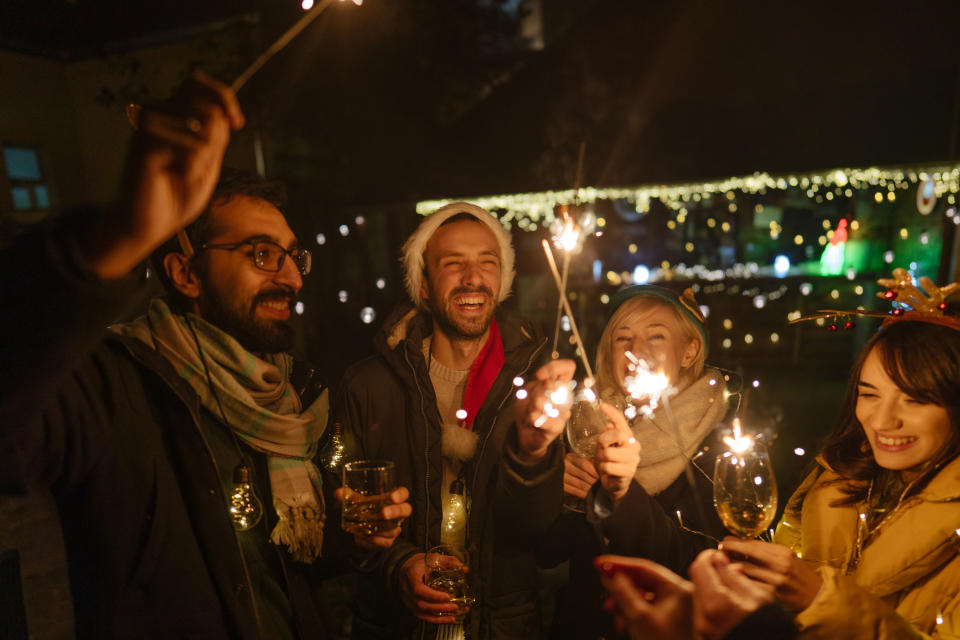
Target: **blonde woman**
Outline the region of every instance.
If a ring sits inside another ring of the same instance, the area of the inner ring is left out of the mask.
[[[690,289],[680,294],[659,286],[641,285],[620,290],[611,301],[610,316],[600,340],[596,360],[598,390],[602,400],[624,409],[627,395],[623,380],[629,375],[630,354],[665,374],[676,391],[669,399],[675,425],[670,423],[662,405],[648,417],[641,414],[629,425],[640,446],[640,461],[625,493],[614,497],[603,488],[612,484],[594,465],[603,458],[588,460],[569,452],[565,458],[564,489],[567,494],[586,499],[586,515],[566,513],[553,529],[555,543],[543,556],[543,563],[549,566],[570,558],[570,580],[559,596],[551,637],[584,639],[609,635],[609,617],[602,613],[603,590],[591,563],[596,555],[606,552],[650,558],[682,575],[699,551],[723,535],[723,527],[712,506],[711,468],[700,460],[714,460],[713,454],[697,458],[703,449],[716,450],[716,425],[725,415],[727,406],[723,374],[705,366],[709,341],[702,315]],[[678,510],[682,514],[683,528],[676,517]]]

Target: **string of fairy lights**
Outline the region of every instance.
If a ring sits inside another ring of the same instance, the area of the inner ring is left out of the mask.
[[[515,227],[529,232],[553,222],[556,208],[561,205],[593,204],[600,200],[625,200],[633,204],[639,213],[648,213],[652,201],[657,200],[677,214],[677,223],[682,224],[690,206],[721,196],[729,201],[728,210],[734,214],[738,209],[737,194],[764,195],[773,190],[796,189],[818,204],[840,196],[853,197],[854,191],[873,190],[875,202],[895,201],[899,193],[919,184],[931,185],[933,196],[938,199],[945,196],[948,204],[955,204],[955,193],[960,190],[960,163],[928,166],[847,168],[830,169],[826,171],[777,175],[761,172],[711,181],[604,188],[590,187],[572,189],[473,197],[468,200],[488,210],[497,212],[501,222],[508,228]],[[417,214],[425,215],[456,200],[445,198],[417,202]],[[598,226],[605,226],[605,220],[598,219]]]
[[[624,200],[642,214],[650,211],[654,200],[666,207],[671,214],[666,221],[667,229],[676,230],[689,221],[694,209],[710,208],[714,212],[698,221],[713,230],[732,233],[731,220],[747,206],[753,206],[753,214],[763,214],[765,205],[753,198],[747,205],[745,196],[774,196],[779,192],[801,194],[815,204],[857,196],[875,205],[897,202],[915,189],[917,193],[917,209],[921,215],[928,215],[937,203],[945,203],[944,213],[955,225],[960,225],[955,196],[960,190],[960,164],[932,163],[921,166],[844,168],[776,175],[764,172],[705,181],[604,188],[595,187],[473,197],[468,200],[496,214],[505,227],[527,232],[549,229],[561,205],[577,204],[585,208],[605,200]],[[632,271],[604,270],[594,274],[594,283],[614,287],[632,284],[677,279],[703,282],[705,293],[722,280],[773,276],[784,277],[792,265],[781,255],[773,265],[759,265],[754,262],[738,263],[723,269],[697,264],[674,264],[664,259],[658,265],[638,266]],[[824,218],[815,239],[798,233],[785,237],[781,220],[773,219],[766,223],[770,238],[793,246],[817,245],[824,249],[833,241],[835,232],[829,219]],[[317,233],[315,240],[322,247],[338,239],[346,239],[353,228],[360,229],[366,223],[362,215],[335,225],[332,233]],[[415,205],[418,215],[427,215],[456,199],[445,198],[420,201]],[[757,309],[783,295],[782,286],[750,296]],[[361,323],[372,324],[378,316],[375,308],[366,304],[359,312]],[[696,244],[688,239],[679,246],[695,260]],[[338,303],[354,302],[347,288],[336,291]],[[602,235],[608,222],[603,217],[595,217],[596,233]],[[924,230],[916,235],[921,245],[928,245],[931,233]],[[851,219],[848,231],[855,233],[860,230],[860,220]],[[641,251],[635,241],[624,247],[630,255]],[[883,257],[886,264],[893,264],[895,257],[893,251],[886,250]],[[911,231],[902,226],[897,235],[902,241],[911,236]],[[379,291],[386,287],[386,278],[378,277],[375,284]],[[846,268],[847,280],[855,281],[857,273],[851,268]],[[604,304],[609,302],[610,294],[602,291],[598,299]],[[743,344],[752,345],[754,336],[743,335]],[[770,342],[777,343],[780,336],[774,332],[769,337]],[[803,283],[800,292],[807,296],[809,283]],[[295,309],[300,315],[304,312],[303,304],[299,302]],[[574,300],[578,292],[569,291]]]

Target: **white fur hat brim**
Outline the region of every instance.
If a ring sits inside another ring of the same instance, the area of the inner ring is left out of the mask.
[[[456,202],[442,207],[424,219],[403,245],[401,261],[404,269],[405,284],[408,294],[415,305],[422,309],[428,308],[420,295],[424,274],[424,253],[428,242],[439,227],[447,220],[456,215],[465,213],[471,215],[489,228],[497,239],[500,250],[501,285],[498,300],[498,304],[510,295],[515,272],[515,255],[510,234],[492,213],[476,205],[465,202]]]

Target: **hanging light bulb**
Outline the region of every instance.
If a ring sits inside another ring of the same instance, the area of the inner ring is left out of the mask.
[[[237,531],[247,531],[257,525],[261,518],[263,510],[262,505],[250,481],[250,469],[242,463],[235,468],[233,480],[234,482],[229,500],[229,510],[234,527]]]
[[[457,479],[451,483],[443,511],[443,520],[441,532],[441,544],[463,545],[466,538],[467,512],[467,502],[465,494],[465,486],[462,480]]]
[[[345,448],[343,437],[343,427],[341,422],[334,422],[331,437],[321,451],[320,456],[320,465],[326,470],[335,474],[341,474]]]

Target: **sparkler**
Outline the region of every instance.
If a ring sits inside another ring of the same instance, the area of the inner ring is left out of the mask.
[[[623,383],[630,399],[634,401],[647,400],[640,407],[639,411],[650,419],[659,405],[661,400],[676,392],[675,388],[670,383],[667,377],[662,371],[654,372],[646,361],[636,357],[631,351],[626,351],[625,355],[629,361],[628,368],[632,373],[625,378]],[[637,409],[635,404],[631,403],[627,410],[633,409],[632,415],[626,415],[630,419],[635,418]]]
[[[752,436],[742,433],[740,418],[734,418],[732,422],[732,436],[724,436],[723,441],[733,454],[741,454],[751,449],[754,445],[754,440]]]
[[[277,53],[284,48],[325,10],[332,4],[335,0],[322,0],[308,11],[247,67],[241,75],[234,80],[230,87],[234,93],[238,92],[250,79],[260,69]],[[358,6],[362,5],[363,0],[351,0]]]
[[[590,384],[586,386],[592,386],[594,378],[593,372],[588,360],[585,346],[582,340],[565,292],[565,286],[562,279],[554,258],[553,253],[547,240],[542,240],[542,246],[544,251],[552,274],[560,296],[560,303],[561,307],[567,314],[571,324],[571,329],[582,363],[587,374],[587,380]]]

